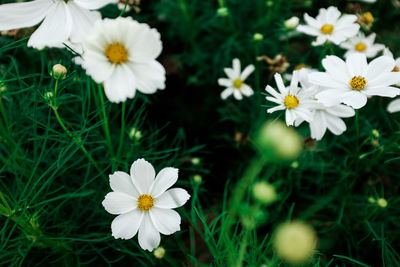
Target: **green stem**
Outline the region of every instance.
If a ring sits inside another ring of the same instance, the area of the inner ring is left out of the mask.
[[[113,159],[114,155],[113,148],[111,139],[109,127],[107,114],[106,113],[105,105],[102,88],[100,84],[98,84],[98,90],[99,92],[101,105],[103,117],[103,122],[104,120],[103,127],[107,145],[111,156]]]
[[[1,95],[0,96],[0,108],[5,124],[5,126],[8,132],[10,130],[9,126],[9,122],[7,117],[3,103]]]
[[[248,242],[249,229],[247,227],[243,236],[240,249],[239,251],[239,255],[238,260],[236,266],[238,267],[242,267],[243,265],[243,261],[245,254]]]
[[[50,106],[54,112],[56,118],[59,124],[63,129],[66,134],[77,144],[87,157],[89,161],[96,169],[101,175],[103,179],[107,182],[107,179],[99,166],[92,156],[84,146],[82,142],[81,138],[76,138],[73,134],[66,126],[59,115],[58,108],[56,105],[57,101],[56,102],[57,96],[58,85],[58,81],[57,79],[55,84],[54,91],[54,105],[50,105]]]
[[[122,103],[121,123],[121,131],[120,135],[119,144],[117,152],[117,160],[119,160],[120,154],[123,146],[125,130],[125,117],[126,105],[126,101]]]

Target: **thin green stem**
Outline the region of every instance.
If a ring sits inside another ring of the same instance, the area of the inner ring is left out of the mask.
[[[99,84],[98,83],[98,88],[100,99],[102,111],[103,118],[104,124],[103,122],[103,127],[107,145],[111,156],[113,159],[114,155],[113,148],[111,139],[109,127],[107,114],[106,113],[105,104],[103,94],[102,86]]]
[[[4,120],[5,126],[8,132],[10,130],[9,125],[8,117],[7,117],[3,103],[1,96],[0,94],[0,109]]]
[[[243,235],[239,252],[239,256],[237,262],[236,267],[242,267],[243,265],[243,261],[247,247],[248,243],[249,229],[247,228],[245,228],[245,231]]]
[[[117,160],[119,160],[120,154],[123,146],[125,131],[125,119],[126,105],[126,101],[122,103],[121,121],[121,131],[120,135],[119,144],[117,152]]]

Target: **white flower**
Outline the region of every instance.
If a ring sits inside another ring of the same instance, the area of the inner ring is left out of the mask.
[[[87,38],[83,39],[83,48],[84,52],[81,64],[88,74],[98,83],[104,83],[105,94],[111,102],[119,103],[124,101],[128,98],[133,98],[137,90],[145,94],[150,94],[154,93],[159,89],[165,89],[165,69],[156,59],[162,51],[162,45],[159,32],[155,29],[151,29],[147,24],[138,23],[130,18],[124,18],[120,17],[114,20],[108,19],[97,22],[92,33]]]
[[[360,26],[356,22],[358,16],[352,15],[343,15],[342,17],[340,11],[335,7],[332,6],[327,9],[320,9],[318,15],[315,19],[311,17],[306,13],[304,16],[307,25],[299,25],[296,30],[312,36],[316,36],[318,38],[311,44],[315,46],[324,44],[327,41],[331,41],[337,45],[344,41],[348,38],[355,36],[359,30]]]
[[[400,82],[400,72],[391,72],[396,64],[392,58],[385,56],[378,57],[368,64],[365,54],[353,53],[347,58],[346,62],[336,56],[328,56],[322,60],[322,64],[327,72],[321,72],[311,73],[309,77],[311,83],[323,87],[323,90],[316,95],[317,100],[327,106],[333,106],[342,103],[349,105],[356,109],[363,107],[367,101],[367,96],[377,96],[394,97],[400,94],[400,89],[390,86]]]
[[[119,215],[113,221],[111,225],[112,234],[115,238],[128,239],[134,237],[138,231],[139,246],[143,249],[151,251],[159,246],[160,242],[160,234],[169,235],[180,230],[181,219],[179,214],[171,209],[183,206],[190,197],[186,190],[179,188],[168,189],[178,180],[178,169],[169,167],[163,169],[156,175],[153,166],[148,162],[143,159],[138,159],[131,165],[130,175],[124,172],[117,171],[110,176],[110,186],[113,191],[107,194],[102,204],[109,214]]]
[[[395,60],[395,65],[392,71],[393,72],[400,72],[400,57],[399,57],[395,59],[394,56],[388,48],[384,48],[383,53],[384,56],[387,56]],[[396,85],[400,87],[400,83],[396,84]]]
[[[360,32],[354,37],[339,45],[348,51],[345,54],[345,58],[346,58],[352,53],[356,52],[366,54],[367,58],[371,58],[375,57],[378,53],[379,52],[385,48],[385,46],[381,44],[374,44],[376,36],[376,34],[374,33],[370,34],[367,38],[364,33]]]
[[[292,79],[289,87],[285,87],[280,74],[276,73],[274,76],[279,92],[278,92],[269,85],[266,87],[266,91],[274,97],[266,97],[267,100],[278,104],[278,106],[268,109],[267,112],[270,113],[274,112],[278,110],[286,110],[285,116],[286,118],[286,123],[288,126],[293,125],[296,119],[300,118],[308,122],[312,120],[312,114],[311,109],[315,104],[316,101],[312,99],[314,92],[314,87],[308,88],[300,87],[298,86],[299,78],[299,72],[294,70]]]
[[[255,69],[253,65],[248,65],[241,73],[241,63],[236,57],[233,61],[233,68],[225,68],[224,70],[228,78],[222,78],[218,79],[218,84],[221,86],[227,87],[221,94],[221,98],[224,99],[228,98],[232,94],[237,100],[241,100],[245,96],[249,97],[254,94],[254,93],[250,86],[243,82],[247,79],[247,78]]]
[[[0,31],[30,27],[42,22],[38,29],[33,33],[28,42],[28,46],[40,49],[47,47],[62,47],[64,42],[70,39],[73,42],[78,42],[81,36],[88,33],[91,29],[96,20],[101,19],[101,15],[98,11],[89,11],[98,9],[110,3],[115,3],[117,0],[75,0],[71,1],[57,0],[37,0],[28,2],[4,4],[0,6]]]
[[[355,115],[355,111],[351,107],[341,104],[331,107],[327,107],[322,104],[318,107],[313,110],[314,113],[313,120],[309,122],[310,130],[312,139],[321,140],[325,134],[327,129],[331,132],[336,135],[341,135],[347,128],[345,122],[341,118],[351,117]],[[296,120],[295,125],[296,127],[300,125],[304,120]]]
[[[387,108],[388,112],[392,113],[397,112],[399,112],[400,110],[400,99],[396,99],[396,100],[391,101],[388,106]]]

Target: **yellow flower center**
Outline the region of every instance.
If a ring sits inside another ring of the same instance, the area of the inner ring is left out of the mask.
[[[242,84],[243,86],[243,81],[239,78],[238,77],[235,81],[234,79],[233,86],[237,89],[241,88]]]
[[[365,51],[367,47],[366,44],[365,44],[361,42],[359,43],[357,43],[354,48],[356,49],[354,50],[361,52]]]
[[[400,68],[396,65],[393,69],[392,72],[400,72]]]
[[[114,64],[120,64],[128,60],[128,56],[126,48],[118,42],[115,43],[110,45],[105,49],[105,51],[106,55],[110,62],[111,62]]]
[[[350,81],[349,83],[350,87],[354,90],[360,91],[361,90],[366,86],[367,82],[365,78],[361,76],[354,76]]]
[[[297,65],[294,67],[294,70],[299,70],[305,68],[307,68],[307,65],[302,63]]]
[[[323,34],[331,34],[333,32],[334,28],[334,26],[330,24],[326,24],[322,26],[320,30]]]
[[[299,105],[299,101],[297,97],[293,95],[290,95],[290,94],[285,97],[284,102],[285,106],[289,109],[295,108]]]
[[[154,199],[151,195],[145,194],[141,194],[143,195],[140,195],[137,202],[138,202],[137,206],[140,210],[145,211],[149,211],[154,205]]]
[[[370,24],[373,23],[374,19],[374,18],[371,12],[365,12],[367,13],[363,13],[361,16],[362,21],[366,24]]]

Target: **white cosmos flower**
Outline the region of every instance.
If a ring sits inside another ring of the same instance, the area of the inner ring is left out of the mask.
[[[280,110],[286,110],[285,115],[286,123],[288,126],[293,125],[296,119],[302,119],[309,122],[313,119],[313,115],[311,111],[312,107],[315,106],[316,101],[312,97],[315,93],[315,88],[312,87],[310,88],[299,87],[299,72],[294,70],[292,79],[289,87],[285,87],[280,74],[276,73],[274,76],[279,92],[278,92],[269,85],[266,88],[266,90],[271,96],[266,97],[267,100],[278,104],[278,106],[268,109],[267,112],[270,113]]]
[[[147,24],[139,23],[130,18],[124,18],[120,17],[116,19],[105,19],[96,23],[93,31],[87,38],[83,39],[83,53],[81,65],[92,78],[98,83],[104,83],[105,94],[111,102],[119,103],[124,101],[128,98],[133,98],[137,90],[145,94],[150,94],[154,93],[159,89],[165,89],[165,69],[156,59],[162,51],[162,45],[159,32],[155,29],[151,29]]]
[[[67,1],[63,0],[36,0],[28,2],[14,3],[0,5],[0,31],[16,29],[34,26],[42,22],[38,29],[33,33],[28,42],[28,46],[40,49],[47,47],[62,47],[64,42],[68,40],[72,42],[78,42],[81,35],[87,34],[97,20],[101,19],[101,14],[96,11],[92,11],[100,8],[108,4],[118,2],[115,0],[71,0]]]
[[[318,38],[311,44],[315,46],[324,44],[327,41],[331,41],[337,45],[344,41],[348,38],[355,36],[359,30],[360,26],[356,22],[358,16],[352,15],[345,15],[341,16],[341,12],[335,7],[332,6],[327,9],[320,9],[318,15],[315,19],[310,17],[307,13],[303,15],[307,25],[300,25],[297,27],[297,31],[302,32],[308,35],[315,36]]]
[[[244,82],[247,78],[255,69],[253,65],[249,65],[241,72],[241,64],[239,59],[235,58],[233,61],[233,68],[225,68],[224,70],[228,78],[222,78],[218,79],[218,84],[221,86],[228,87],[222,91],[221,96],[222,99],[227,99],[232,93],[236,100],[242,100],[244,95],[248,97],[254,94],[252,88]]]
[[[346,58],[352,53],[356,52],[365,54],[368,58],[372,58],[374,57],[381,51],[385,48],[385,46],[381,44],[377,44],[373,43],[375,42],[376,35],[377,34],[373,33],[366,37],[364,33],[360,32],[356,35],[357,36],[351,38],[345,42],[339,45],[348,51],[345,53],[345,58]]]
[[[151,251],[159,246],[160,242],[160,234],[169,235],[180,230],[181,219],[179,214],[171,209],[183,206],[190,197],[186,190],[179,188],[168,189],[178,180],[178,169],[169,167],[163,169],[156,175],[153,166],[148,162],[143,159],[138,159],[131,165],[130,175],[124,172],[117,171],[110,176],[110,186],[113,191],[107,194],[102,204],[107,212],[118,216],[114,219],[111,225],[112,234],[115,238],[128,239],[134,237],[138,231],[139,244],[143,249]]]
[[[355,109],[359,109],[366,104],[368,96],[375,96],[394,97],[400,94],[400,89],[390,86],[400,82],[400,72],[392,72],[396,62],[391,58],[386,56],[378,57],[368,64],[365,54],[353,53],[344,61],[336,56],[328,56],[322,60],[322,64],[327,72],[319,72],[311,73],[309,77],[311,83],[321,86],[324,89],[316,95],[317,100],[327,106],[333,106],[342,103],[349,105]]]

